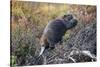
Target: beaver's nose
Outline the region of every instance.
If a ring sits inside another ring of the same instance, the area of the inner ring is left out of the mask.
[[[78,21],[75,19],[74,19],[71,21],[75,24],[73,25],[77,25]]]

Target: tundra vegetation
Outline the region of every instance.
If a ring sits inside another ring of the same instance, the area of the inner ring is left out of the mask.
[[[82,62],[95,61],[96,59],[91,60],[91,57],[87,57],[87,55],[83,55],[81,49],[82,50],[88,50],[87,52],[84,51],[83,53],[85,54],[86,53],[90,54],[90,52],[91,52],[96,58],[96,6],[90,5],[82,5],[68,4],[64,4],[58,3],[60,4],[50,3],[37,2],[17,1],[13,1],[9,4],[11,4],[11,41],[11,47],[10,45],[11,51],[11,60],[10,62],[13,67],[17,65],[19,66],[26,65],[34,65],[51,64],[58,64],[65,63]],[[45,27],[48,23],[50,21],[56,18],[58,18],[64,15],[65,14],[71,14],[77,18],[78,22],[77,26],[76,27],[72,29],[67,31],[63,37],[62,41],[62,45],[57,45],[55,49],[50,51],[48,51],[42,56],[38,59],[36,61],[36,56],[38,56],[40,47],[39,41]],[[69,60],[68,56],[71,55],[70,59]],[[73,53],[77,52],[76,53],[76,54]],[[73,59],[74,58],[76,59]]]

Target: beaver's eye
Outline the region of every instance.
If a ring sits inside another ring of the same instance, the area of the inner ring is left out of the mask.
[[[73,16],[72,15],[68,15],[67,18],[69,20],[73,19]]]

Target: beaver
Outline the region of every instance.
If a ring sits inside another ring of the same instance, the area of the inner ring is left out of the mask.
[[[62,17],[58,18],[57,18],[49,22],[48,23],[46,26],[40,39],[41,51],[39,55],[39,56],[43,54],[42,53],[44,52],[44,50],[49,48],[54,49],[56,44],[62,40],[62,38],[67,30],[68,30],[76,26],[78,21],[76,21],[78,20],[74,18],[72,14],[68,14],[64,15]]]

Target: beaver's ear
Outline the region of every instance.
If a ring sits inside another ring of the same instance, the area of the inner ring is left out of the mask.
[[[43,45],[41,48],[41,51],[40,51],[39,55],[40,57],[43,53],[45,49],[45,47]]]

